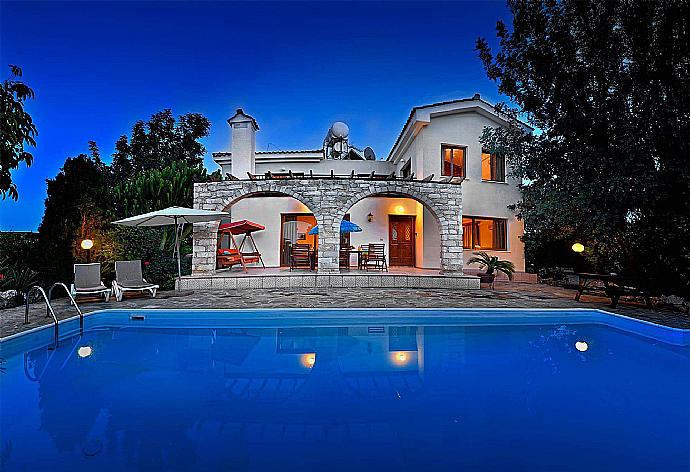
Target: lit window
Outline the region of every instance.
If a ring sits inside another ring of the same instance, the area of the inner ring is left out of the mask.
[[[441,145],[442,157],[442,175],[447,176],[465,178],[465,160],[466,148],[464,147],[448,145]]]
[[[471,217],[463,217],[463,248],[479,251],[482,250],[507,250],[507,239],[506,220],[502,219]]]
[[[504,182],[505,180],[505,160],[502,155],[489,153],[483,150],[481,155],[482,163],[482,180]]]

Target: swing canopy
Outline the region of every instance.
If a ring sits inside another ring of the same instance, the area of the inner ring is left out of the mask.
[[[259,224],[248,220],[241,220],[233,222],[222,224],[217,231],[222,232],[229,233],[234,235],[249,234],[256,231],[260,231],[265,229],[265,226]]]

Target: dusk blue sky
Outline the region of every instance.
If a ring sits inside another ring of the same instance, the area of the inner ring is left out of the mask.
[[[93,2],[4,2],[0,3],[0,52],[3,78],[9,75],[8,63],[23,67],[25,81],[36,90],[36,99],[27,106],[39,130],[32,168],[22,167],[12,175],[21,193],[19,201],[0,200],[0,230],[36,230],[41,221],[46,190],[45,179],[54,177],[67,157],[87,151],[87,140],[96,140],[107,163],[119,135],[128,134],[133,123],[167,107],[176,115],[199,111],[212,121],[211,135],[203,141],[208,153],[204,163],[210,171],[217,168],[209,153],[229,149],[230,132],[226,120],[239,106],[257,119],[260,129],[257,135],[257,149],[318,149],[331,122],[342,119],[351,127],[351,142],[358,147],[372,146],[379,159],[386,157],[413,106],[479,94],[491,102],[500,100],[495,84],[488,80],[474,50],[474,40],[482,35],[494,42],[496,20],[510,18],[504,2],[411,3],[325,3]]]

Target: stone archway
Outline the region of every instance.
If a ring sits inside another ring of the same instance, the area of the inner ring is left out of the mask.
[[[194,208],[215,211],[223,211],[238,201],[251,196],[270,195],[290,196],[303,204],[314,214],[318,225],[321,221],[321,215],[319,211],[318,201],[314,199],[312,195],[307,195],[297,187],[293,185],[284,185],[288,181],[272,180],[265,181],[228,181],[194,184]],[[216,265],[216,251],[219,222],[196,223],[193,228],[193,246],[192,269],[193,274],[209,273],[215,271]]]
[[[341,210],[336,217],[336,221],[340,221],[348,210],[358,202],[369,197],[379,196],[406,197],[418,201],[429,210],[438,225],[440,233],[440,260],[441,272],[447,274],[462,273],[463,263],[462,228],[462,197],[460,185],[446,185],[428,182],[410,181],[399,181],[389,182],[385,181],[374,186],[370,185],[359,186],[359,191],[349,195],[342,205]]]
[[[194,186],[194,207],[209,210],[222,210],[235,201],[255,194],[280,194],[292,197],[300,201],[312,211],[319,226],[318,273],[339,273],[340,222],[347,210],[359,200],[375,195],[391,195],[407,197],[417,200],[427,207],[437,220],[440,232],[440,261],[442,274],[461,275],[463,264],[462,231],[462,197],[460,185],[434,182],[337,178],[325,178],[303,179],[282,179],[251,181],[228,180],[220,182],[201,183]],[[206,273],[215,271],[215,253],[218,223],[194,224],[194,240],[193,273]]]

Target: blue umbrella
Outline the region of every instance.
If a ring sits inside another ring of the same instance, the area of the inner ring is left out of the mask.
[[[340,233],[343,234],[345,233],[360,232],[362,231],[361,227],[351,222],[346,220],[342,220],[340,227]],[[312,228],[308,233],[310,235],[318,235],[319,233],[318,225]]]

